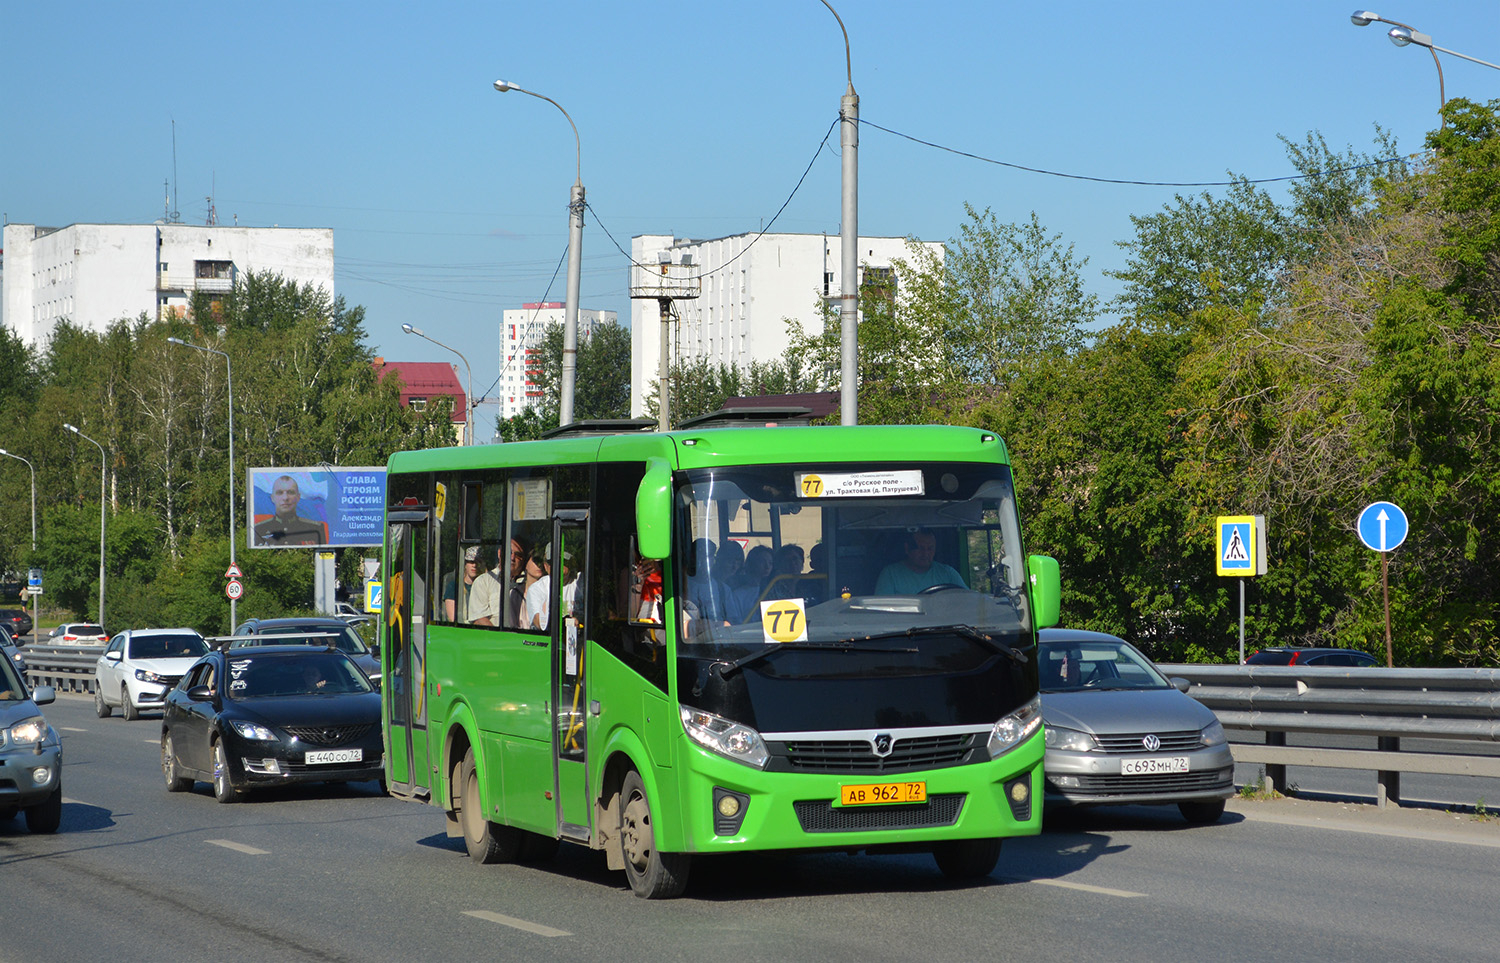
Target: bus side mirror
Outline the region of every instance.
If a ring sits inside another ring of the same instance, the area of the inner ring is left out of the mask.
[[[1039,629],[1055,626],[1060,620],[1060,578],[1058,562],[1052,556],[1030,555],[1027,559],[1028,584],[1030,592],[1035,627]]]
[[[647,468],[636,495],[637,546],[642,558],[665,559],[670,556],[671,500],[671,468],[665,458],[649,458]]]

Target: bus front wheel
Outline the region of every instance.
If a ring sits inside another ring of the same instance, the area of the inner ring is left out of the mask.
[[[986,839],[960,840],[941,843],[934,847],[933,855],[938,867],[946,878],[958,880],[978,879],[990,875],[997,865],[1001,850],[1002,840],[998,838]]]
[[[457,795],[458,817],[468,855],[481,864],[513,862],[518,854],[522,838],[519,830],[497,824],[486,819],[482,807],[474,753],[470,747],[456,771],[457,778],[453,781],[459,788]]]
[[[655,844],[651,808],[642,779],[635,770],[626,773],[621,789],[618,839],[629,885],[636,896],[648,899],[672,898],[681,895],[686,885],[690,861],[688,854],[659,852]]]

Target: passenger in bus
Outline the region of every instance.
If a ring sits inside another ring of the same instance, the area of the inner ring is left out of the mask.
[[[521,622],[524,628],[530,630],[545,630],[548,626],[548,600],[551,582],[551,545],[539,545],[534,547],[526,563],[524,597]]]
[[[771,575],[774,560],[771,549],[765,546],[754,546],[746,555],[743,567],[729,582],[730,591],[726,600],[727,618],[731,623],[738,624],[750,618],[757,606],[765,582]]]
[[[875,588],[875,595],[913,595],[938,584],[949,584],[965,587],[963,580],[956,570],[942,562],[935,560],[936,538],[932,533],[918,529],[907,533],[903,544],[905,559],[885,566],[878,577]]]
[[[478,546],[470,546],[464,552],[463,579],[462,588],[458,588],[456,575],[451,573],[445,577],[442,595],[445,620],[449,622],[467,621],[467,607],[472,585],[480,570]]]
[[[760,596],[761,599],[788,599],[801,597],[802,577],[806,554],[800,545],[788,542],[776,549],[773,558],[773,566],[771,574]]]
[[[476,576],[469,592],[467,612],[471,624],[486,626],[498,626],[500,622],[501,601],[504,595],[501,574],[503,570],[503,549],[496,549],[497,563],[495,567]],[[483,558],[483,550],[476,547],[476,559]]]
[[[504,614],[504,625],[509,628],[518,628],[523,624],[521,614],[524,607],[524,599],[526,583],[525,570],[529,553],[526,545],[520,538],[512,538],[510,542],[509,573],[506,608]]]
[[[695,566],[689,581],[687,600],[694,610],[697,618],[707,625],[725,625],[729,624],[723,613],[722,585],[715,576],[718,554],[712,541],[701,537],[693,542]]]

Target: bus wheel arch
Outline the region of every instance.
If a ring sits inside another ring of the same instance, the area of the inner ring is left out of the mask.
[[[491,821],[483,808],[478,771],[473,747],[469,745],[459,765],[454,769],[454,783],[459,787],[456,792],[450,791],[450,802],[456,809],[455,815],[469,856],[482,864],[506,863],[515,861],[519,854],[523,837],[520,830]]]
[[[691,858],[687,853],[668,853],[659,851],[655,845],[654,812],[644,781],[634,768],[625,772],[618,795],[618,841],[616,845],[631,889],[637,897],[652,899],[672,898],[681,895],[686,885]]]

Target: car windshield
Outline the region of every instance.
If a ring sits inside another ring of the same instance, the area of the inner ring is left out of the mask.
[[[675,556],[682,639],[714,648],[714,658],[736,658],[776,642],[843,644],[898,635],[941,647],[943,629],[1013,639],[1029,635],[1030,623],[1019,529],[1009,467],[993,464],[870,465],[862,464],[731,467],[686,472],[678,490],[679,531],[691,533],[691,547]],[[649,597],[653,571],[660,586],[660,567],[646,559],[634,579],[647,588],[634,619],[660,618]]]
[[[368,648],[355,630],[340,620],[328,623],[283,624],[265,627],[258,634],[265,640],[259,644],[312,645],[326,645],[331,642],[337,650],[353,655],[368,653]]]
[[[1059,692],[1089,689],[1149,689],[1170,688],[1171,684],[1144,655],[1124,641],[1096,640],[1044,640],[1040,644],[1039,659],[1040,688],[1044,692]]]
[[[228,697],[237,700],[298,696],[362,693],[374,691],[364,674],[346,658],[332,653],[307,653],[296,657],[236,655],[228,660]]]
[[[0,702],[20,702],[30,697],[18,676],[9,658],[0,654]]]
[[[173,633],[171,634],[155,634],[132,637],[128,651],[128,657],[132,659],[196,658],[208,652],[207,643],[199,636],[193,633]]]

